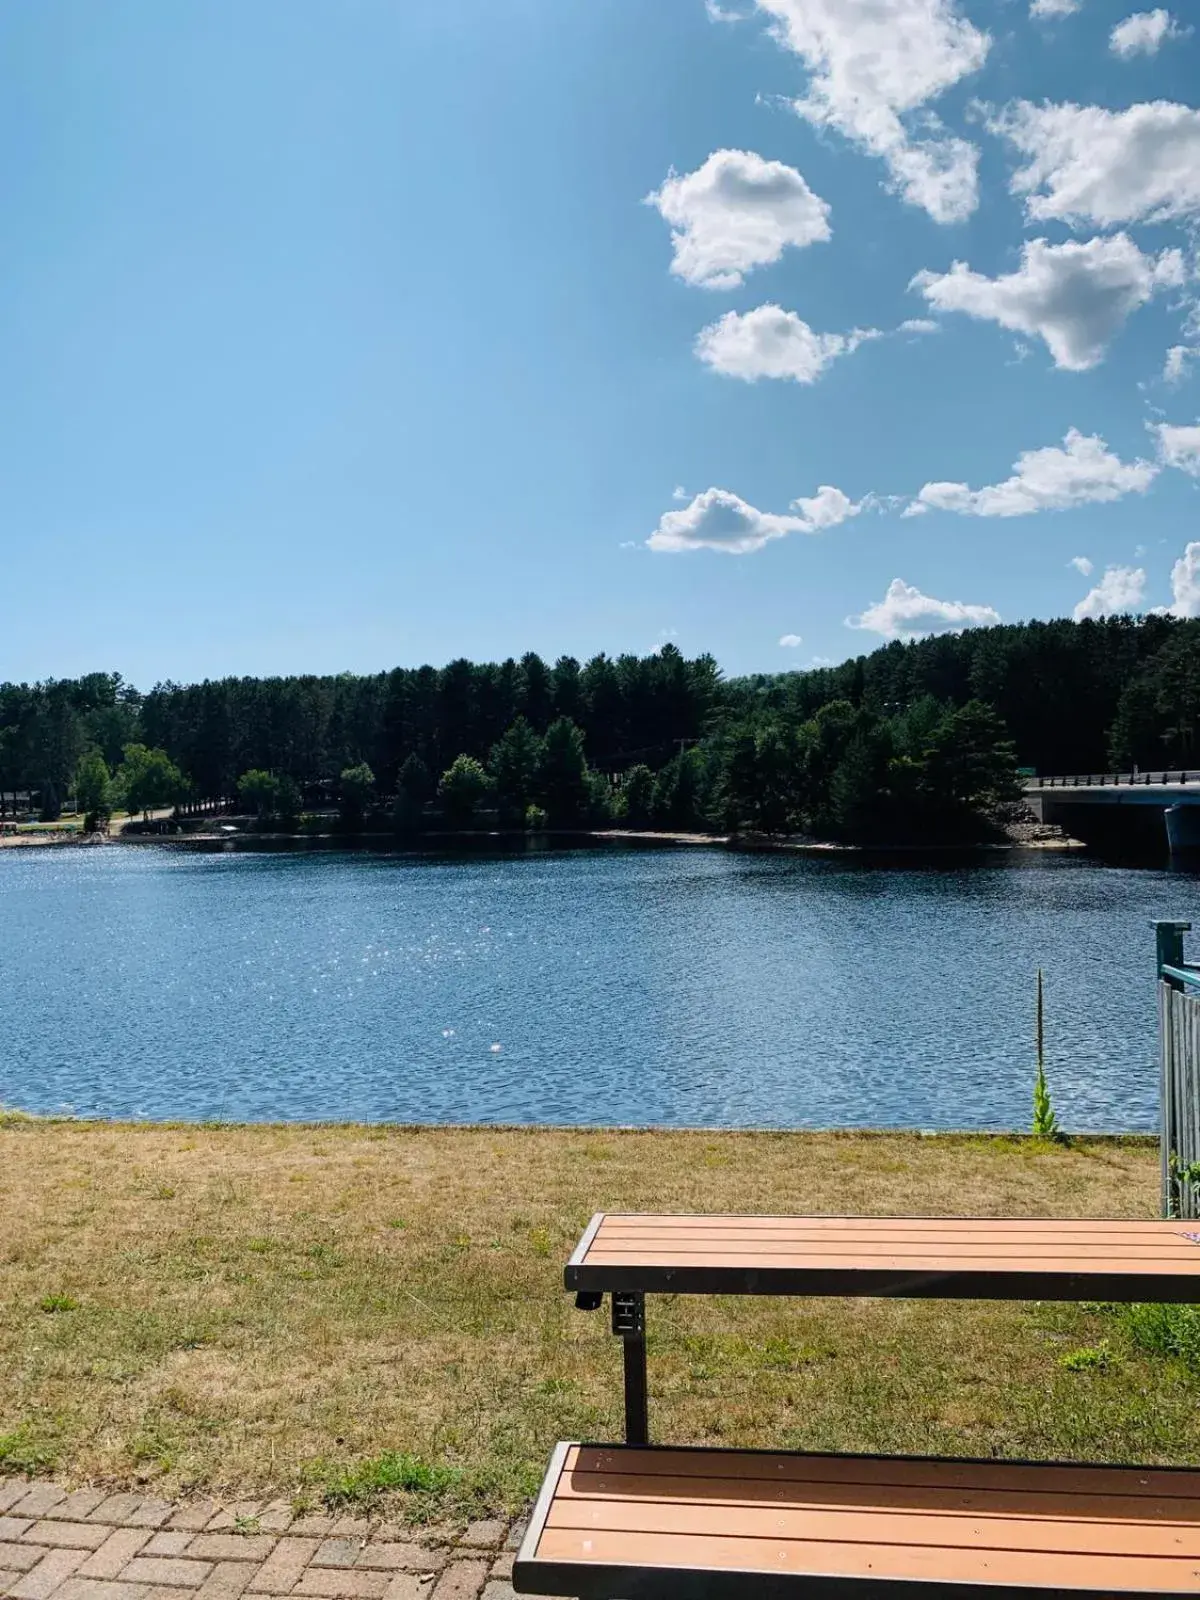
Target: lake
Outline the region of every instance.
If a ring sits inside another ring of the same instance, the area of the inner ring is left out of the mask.
[[[792,1127],[1026,1128],[1034,1067],[1035,968],[1046,969],[1048,1075],[1062,1122],[1078,1130],[1152,1129],[1157,1118],[1152,918],[1200,916],[1200,879],[1107,867],[1077,857],[1028,853],[963,867],[875,868],[848,861],[699,850],[594,849],[513,857],[418,858],[360,853],[249,853],[143,846],[0,852],[0,1103],[30,1110],[141,1118],[317,1119]]]

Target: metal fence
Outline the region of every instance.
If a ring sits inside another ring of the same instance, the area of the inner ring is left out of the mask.
[[[1190,770],[1176,770],[1170,771],[1158,769],[1134,772],[1095,772],[1083,774],[1037,776],[1024,778],[1023,785],[1026,789],[1161,786],[1175,787],[1200,785],[1200,771],[1194,768]]]
[[[1158,974],[1161,1075],[1160,1130],[1162,1209],[1164,1217],[1200,1218],[1200,969],[1184,960],[1184,934],[1192,930],[1189,922],[1160,922],[1156,924]]]

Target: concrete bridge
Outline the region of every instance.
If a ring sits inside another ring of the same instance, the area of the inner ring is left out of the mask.
[[[1024,780],[1025,799],[1041,820],[1078,831],[1090,813],[1099,820],[1097,809],[1125,808],[1125,819],[1130,825],[1145,821],[1148,809],[1162,814],[1171,851],[1200,851],[1200,768],[1192,770],[1081,774],[1031,777]]]

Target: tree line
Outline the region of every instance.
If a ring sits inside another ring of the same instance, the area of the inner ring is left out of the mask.
[[[70,797],[96,818],[117,806],[139,811],[191,801],[234,804],[272,827],[336,809],[339,827],[411,830],[479,825],[796,831],[849,840],[979,837],[1016,801],[1019,766],[1049,773],[1200,765],[1200,622],[1149,617],[1010,625],[888,646],[834,668],[724,679],[711,655],[687,659],[672,644],[649,656],[509,660],[358,675],[232,678],[139,691],[114,672],[33,684],[0,684],[0,814],[30,804],[52,820]]]
[[[733,714],[773,714],[802,721],[832,700],[842,698],[886,716],[927,696],[958,706],[977,699],[997,712],[1014,744],[1020,765],[1044,774],[1082,773],[1130,768],[1200,765],[1196,720],[1200,714],[1200,621],[1153,615],[1077,622],[1062,620],[1003,625],[911,642],[894,642],[870,654],[825,670],[742,678],[725,686]]]

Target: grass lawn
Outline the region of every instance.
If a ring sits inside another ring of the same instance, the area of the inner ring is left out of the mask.
[[[0,1122],[0,1470],[54,1472],[70,1483],[153,1484],[156,1491],[287,1492],[306,1502],[362,1501],[399,1484],[388,1510],[419,1519],[516,1510],[531,1493],[558,1437],[620,1437],[620,1356],[603,1314],[579,1314],[561,1288],[561,1266],[594,1209],[810,1210],[885,1213],[1154,1216],[1157,1198],[1157,1153],[1147,1142],[1081,1142],[1066,1150],[1007,1139],[914,1136],[113,1125],[9,1119]],[[1195,1463],[1200,1461],[1200,1382],[1186,1360],[1153,1350],[1162,1330],[1109,1309],[972,1303],[652,1298],[649,1309],[652,1432],[659,1441]]]

